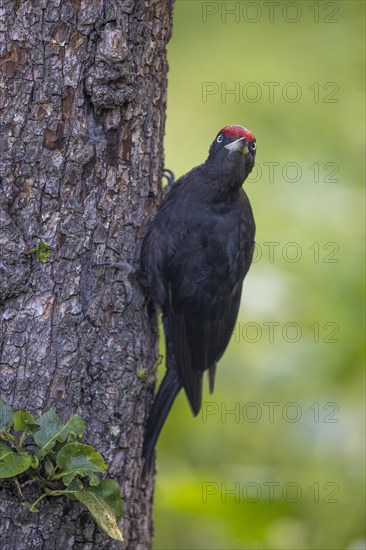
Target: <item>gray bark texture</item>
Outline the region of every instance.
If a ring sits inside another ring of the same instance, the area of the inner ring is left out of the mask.
[[[85,508],[63,498],[44,498],[37,515],[20,506],[21,499],[10,481],[0,484],[0,550],[97,549],[150,549],[152,542],[153,475],[143,487],[140,480],[142,464],[141,453],[144,424],[153,399],[154,375],[142,381],[136,376],[139,368],[153,369],[156,358],[156,315],[140,288],[136,275],[140,245],[147,219],[153,214],[160,199],[167,82],[166,46],[171,33],[173,0],[0,0],[0,62],[2,81],[0,93],[0,397],[17,409],[21,408],[37,415],[53,407],[64,422],[75,412],[81,415],[87,427],[84,442],[95,446],[110,466],[108,474],[120,483],[125,511],[121,524],[125,543],[114,542],[101,532]],[[51,258],[44,265],[29,251],[43,241],[51,248]],[[29,499],[40,494],[30,485],[25,494]],[[125,270],[99,263],[126,263]]]

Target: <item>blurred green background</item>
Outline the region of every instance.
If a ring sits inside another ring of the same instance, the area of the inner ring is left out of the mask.
[[[155,508],[155,549],[365,549],[364,516],[364,392],[363,359],[364,320],[363,309],[364,255],[364,2],[274,2],[219,2],[175,1],[173,34],[169,47],[169,75],[165,165],[179,176],[206,159],[209,145],[223,125],[245,124],[256,135],[258,168],[245,184],[257,221],[257,255],[245,283],[240,317],[228,350],[219,364],[214,395],[209,395],[206,384],[202,416],[193,419],[183,393],[178,397],[159,440]]]

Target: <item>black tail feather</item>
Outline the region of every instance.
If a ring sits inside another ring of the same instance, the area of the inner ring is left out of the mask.
[[[166,418],[174,401],[182,386],[178,378],[177,371],[173,368],[169,368],[166,372],[160,386],[154,402],[147,422],[143,450],[144,461],[143,474],[143,478],[150,470],[155,447],[157,440]]]

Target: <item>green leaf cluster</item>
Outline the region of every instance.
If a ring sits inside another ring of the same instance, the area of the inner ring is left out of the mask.
[[[14,412],[8,404],[0,399],[0,479],[10,478],[14,480],[22,496],[22,485],[31,479],[44,490],[34,503],[22,502],[32,512],[38,512],[37,504],[47,496],[64,496],[82,503],[89,511],[100,528],[107,532],[110,537],[116,540],[123,540],[118,524],[122,516],[122,505],[119,485],[113,480],[104,478],[108,466],[93,446],[82,443],[84,431],[84,423],[81,417],[75,414],[64,424],[53,409],[44,413],[36,420],[30,413],[20,410]]]
[[[32,248],[30,251],[31,253],[35,253],[37,259],[43,263],[45,263],[48,258],[50,257],[51,253],[51,252],[47,244],[43,242],[40,242],[36,248]]]

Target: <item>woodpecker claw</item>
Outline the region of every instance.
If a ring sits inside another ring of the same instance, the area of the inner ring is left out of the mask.
[[[106,266],[112,268],[121,270],[123,272],[122,277],[122,282],[124,286],[126,294],[126,299],[128,304],[131,303],[133,295],[133,287],[129,279],[131,274],[134,270],[133,266],[125,262],[109,263],[111,262],[103,262],[101,263],[94,263],[93,266]],[[106,246],[118,254],[121,255],[119,252],[110,246]]]
[[[167,180],[167,184],[164,188],[164,195],[165,195],[169,192],[175,181],[175,177],[174,173],[170,169],[166,169],[164,168],[162,177],[166,179]]]

